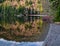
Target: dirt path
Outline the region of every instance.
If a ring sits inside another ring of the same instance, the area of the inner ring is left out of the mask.
[[[60,25],[56,24],[50,24],[50,28],[46,39],[43,46],[60,46]]]

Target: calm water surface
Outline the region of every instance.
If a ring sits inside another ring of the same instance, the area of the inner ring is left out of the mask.
[[[0,39],[0,46],[42,46],[42,45],[44,42],[43,41],[39,42],[21,42],[9,41],[2,39]]]

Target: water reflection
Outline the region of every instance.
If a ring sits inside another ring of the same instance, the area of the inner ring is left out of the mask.
[[[2,39],[0,39],[0,46],[42,46],[43,42],[44,41],[40,42],[21,42],[9,41]]]

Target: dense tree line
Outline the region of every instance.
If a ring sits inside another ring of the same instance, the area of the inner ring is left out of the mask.
[[[55,18],[54,17],[54,21],[60,21],[60,0],[49,0],[51,5],[51,8]]]

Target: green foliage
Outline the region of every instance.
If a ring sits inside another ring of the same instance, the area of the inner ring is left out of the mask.
[[[26,6],[21,6],[21,5],[19,5],[19,2],[20,0],[17,0],[18,4],[17,6],[13,6],[13,5],[11,5],[12,2],[11,2],[12,0],[10,0],[5,2],[5,0],[0,0],[1,3],[0,3],[0,24],[3,24],[3,23],[13,23],[18,20],[18,21],[23,21],[23,19],[17,17],[17,15],[24,14],[26,10],[28,12],[28,14],[31,14],[31,9],[30,8],[32,8],[32,14],[38,14],[38,12],[41,12],[36,10],[36,9],[33,9],[31,6],[32,6],[33,2],[31,1],[28,2],[27,0],[26,1],[25,4],[26,4]],[[24,9],[29,6],[29,8],[27,10]],[[38,5],[40,2],[37,3]],[[19,7],[17,8],[17,7]],[[13,3],[14,4],[14,3]],[[39,6],[40,6],[40,5]],[[39,8],[40,8],[40,7]]]
[[[38,0],[38,4],[42,3],[40,1],[40,0]]]
[[[54,21],[60,21],[60,1],[58,0],[49,0],[51,4],[51,8],[53,13],[54,13],[54,18],[55,16]]]
[[[31,5],[34,3],[31,1],[28,3]]]
[[[60,23],[60,6],[57,10],[56,15],[54,21],[59,21]]]
[[[16,10],[15,12],[16,9],[15,8],[8,5],[8,7],[6,4],[6,6],[2,4],[0,8],[1,11],[0,12],[2,19],[0,20],[4,22],[0,22],[3,23],[7,22],[5,23],[9,22],[9,23],[13,21],[11,20],[16,20],[14,18],[14,14],[16,14]]]
[[[48,1],[53,2],[55,0],[50,0]]]
[[[24,13],[25,7],[21,7],[23,6],[20,7],[16,10],[20,11],[18,12],[22,14]]]
[[[25,5],[26,3],[26,6],[30,5],[28,4],[30,3],[26,0]]]
[[[0,0],[0,3],[2,3],[6,0]]]

